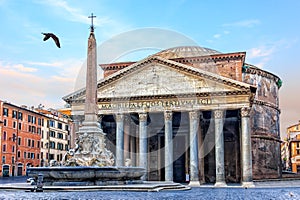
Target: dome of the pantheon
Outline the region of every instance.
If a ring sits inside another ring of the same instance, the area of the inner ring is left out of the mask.
[[[206,48],[198,46],[178,46],[180,47],[175,47],[164,50],[161,51],[153,55],[163,57],[167,59],[184,58],[190,57],[207,56],[216,54],[220,54],[221,52],[208,48]]]

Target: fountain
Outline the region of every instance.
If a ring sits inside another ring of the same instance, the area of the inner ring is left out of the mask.
[[[92,24],[90,28],[90,33],[88,41],[87,71],[86,82],[86,94],[84,116],[84,121],[76,134],[77,135],[75,148],[68,151],[64,157],[60,166],[53,164],[55,166],[45,167],[31,167],[27,169],[28,175],[37,179],[38,175],[43,175],[43,185],[68,186],[99,185],[110,185],[134,183],[141,183],[141,177],[146,173],[144,168],[137,167],[113,166],[114,162],[114,155],[110,151],[106,149],[105,138],[105,134],[101,128],[97,120],[98,109],[97,104],[97,64],[96,41],[94,33],[93,18],[96,17],[92,15],[88,18],[92,18]]]

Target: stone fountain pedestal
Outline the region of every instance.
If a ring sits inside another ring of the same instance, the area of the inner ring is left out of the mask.
[[[108,166],[104,167],[84,166],[69,167],[63,166],[57,166],[53,167],[31,167],[27,169],[28,176],[32,177],[37,178],[39,174],[43,174],[43,184],[46,186],[89,186],[116,185],[135,184],[142,183],[141,178],[145,173],[145,169],[138,167],[122,167]]]

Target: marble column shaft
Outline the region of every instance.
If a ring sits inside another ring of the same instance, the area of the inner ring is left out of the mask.
[[[164,112],[165,134],[165,181],[173,181],[173,143],[172,138],[173,134],[172,125],[172,117],[173,113],[170,111],[166,111]]]
[[[215,186],[222,186],[226,185],[225,180],[225,176],[224,157],[224,138],[223,134],[224,112],[223,110],[216,110],[214,111],[215,131],[215,151],[216,171],[216,182]]]
[[[250,109],[249,107],[245,107],[241,109],[241,137],[242,145],[241,143],[242,149],[241,148],[242,162],[241,160],[242,167],[242,182],[252,182],[252,161],[251,142],[250,122]]]
[[[124,160],[129,159],[130,157],[130,118],[127,116],[123,116],[125,117],[124,120],[125,124],[124,125]]]
[[[190,151],[190,181],[193,181],[198,182],[199,180],[199,175],[198,156],[198,138],[197,134],[199,129],[199,112],[195,111],[191,111],[193,112],[189,112],[190,128],[190,135],[189,139]]]
[[[145,180],[147,179],[148,165],[148,154],[147,135],[147,113],[139,113],[139,166],[145,168],[146,170],[146,174],[140,178],[143,180]]]
[[[116,161],[116,166],[124,166],[124,115],[122,114],[116,114]]]

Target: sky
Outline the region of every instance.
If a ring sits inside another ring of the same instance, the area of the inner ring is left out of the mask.
[[[14,0],[0,0],[0,86],[1,84],[0,99],[18,105],[36,106],[41,104],[48,108],[62,108],[65,104],[62,98],[80,87],[81,79],[87,52],[87,42],[91,20],[87,17],[93,13],[97,16],[94,21],[97,44],[101,46],[113,38],[124,38],[124,33],[131,33],[137,30],[148,30],[152,28],[166,32],[170,31],[174,35],[187,37],[187,43],[191,41],[200,46],[207,47],[222,52],[246,52],[246,62],[254,65],[277,75],[282,79],[283,85],[280,89],[281,133],[284,137],[287,127],[298,122],[300,118],[300,105],[298,101],[298,94],[300,83],[300,23],[300,0],[253,0],[249,1],[227,0],[153,0],[149,1],[143,0]],[[138,58],[160,51],[166,42],[165,38],[158,41],[158,45],[148,51],[132,51],[134,56],[126,55],[128,59]],[[61,48],[57,48],[52,40],[44,42],[42,32],[53,32],[60,38]],[[154,36],[150,34],[143,38],[135,37],[140,41],[150,41]],[[177,44],[176,37],[170,37],[174,42],[170,42],[166,45]]]

